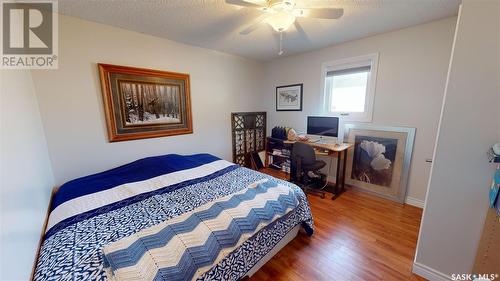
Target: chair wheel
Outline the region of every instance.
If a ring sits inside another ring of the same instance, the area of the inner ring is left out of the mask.
[[[321,194],[321,198],[324,199],[325,198],[325,194]]]

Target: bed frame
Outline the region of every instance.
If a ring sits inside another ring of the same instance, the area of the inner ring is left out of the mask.
[[[297,235],[301,226],[300,224],[299,224],[289,231],[273,249],[268,253],[258,262],[247,272],[246,276],[250,277],[254,274],[265,264],[273,257],[284,247],[294,239]]]
[[[284,247],[296,237],[298,233],[300,228],[300,224],[296,226],[286,234],[278,244],[258,262],[247,272],[246,276],[250,277],[254,274],[266,263],[274,256]],[[39,241],[34,260],[30,278],[30,281],[34,281],[34,279],[36,268],[38,262],[41,249],[44,239],[50,213],[50,207],[51,207],[54,195],[59,189],[59,186],[53,188],[51,194],[48,205],[43,225],[40,236]]]
[[[50,213],[50,210],[52,203],[54,195],[59,189],[59,186],[57,186],[52,189],[48,205],[46,212],[44,221],[40,236],[39,241],[35,255],[32,270],[31,272],[30,281],[34,281],[34,277],[36,268],[38,261],[42,245],[45,237],[45,233],[47,226]]]

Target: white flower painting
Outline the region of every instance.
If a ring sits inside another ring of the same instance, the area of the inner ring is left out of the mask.
[[[356,136],[355,141],[355,148],[354,153],[352,178],[361,181],[373,184],[390,187],[392,178],[393,164],[395,157],[397,145],[397,139],[382,138],[363,136]]]
[[[369,124],[351,124],[347,123],[344,128],[345,136],[347,136],[347,142],[353,145],[352,149],[348,149],[348,155],[346,159],[346,183],[351,186],[403,204],[405,200],[414,140],[416,129],[405,127],[388,127]]]
[[[372,159],[371,163],[370,161],[370,166],[374,169],[378,171],[391,168],[390,167],[392,162],[388,159],[386,159],[384,153],[386,152],[385,147],[384,145],[377,142],[365,140],[361,142],[360,146],[363,150],[367,152],[368,154]]]
[[[378,171],[379,171],[391,168],[391,162],[388,158],[387,160],[383,154],[379,154],[374,158],[373,159],[370,164],[372,168]]]

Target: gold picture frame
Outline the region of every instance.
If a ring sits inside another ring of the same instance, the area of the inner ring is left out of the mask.
[[[110,142],[159,137],[193,133],[190,93],[190,78],[188,74],[106,64],[98,64],[108,136]]]

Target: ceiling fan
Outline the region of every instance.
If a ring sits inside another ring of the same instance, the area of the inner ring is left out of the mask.
[[[339,19],[343,14],[344,10],[341,8],[331,8],[309,7],[304,4],[304,0],[298,2],[294,0],[262,0],[253,2],[242,0],[225,0],[226,4],[230,4],[250,8],[256,8],[263,12],[263,15],[257,18],[254,23],[239,31],[242,36],[250,33],[257,29],[262,23],[267,23],[276,31],[280,33],[280,49],[278,54],[281,55],[284,53],[282,45],[283,38],[283,34],[292,24],[296,24],[296,17],[326,19]]]

